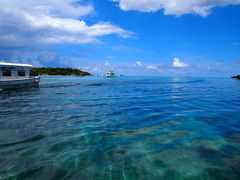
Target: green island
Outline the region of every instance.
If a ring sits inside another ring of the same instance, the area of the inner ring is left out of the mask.
[[[30,72],[31,77],[32,76],[45,75],[67,75],[84,76],[91,76],[91,74],[89,72],[85,72],[77,69],[69,68],[52,68],[48,67],[48,68],[43,67],[41,68],[32,68]]]
[[[234,78],[240,79],[240,75],[236,75],[236,76],[231,77]]]

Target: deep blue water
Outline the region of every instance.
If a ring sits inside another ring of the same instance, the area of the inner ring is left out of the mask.
[[[112,180],[121,179],[125,180],[154,179],[240,179],[240,81],[235,79],[221,78],[171,78],[149,77],[120,77],[112,79],[105,79],[98,77],[46,77],[41,78],[41,87],[17,90],[0,90],[0,179],[94,179]]]

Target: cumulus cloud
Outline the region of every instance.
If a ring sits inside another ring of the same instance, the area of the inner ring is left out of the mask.
[[[157,66],[149,65],[145,67],[148,69],[153,70],[157,70],[159,68]]]
[[[141,67],[141,70],[145,69],[146,70],[160,70],[160,66],[162,65],[158,64],[153,65],[151,64],[145,64],[140,61],[136,61],[135,63],[135,67],[138,66],[136,67]]]
[[[143,65],[141,61],[136,61],[136,65],[138,66],[142,66]]]
[[[144,12],[152,12],[160,10],[163,10],[165,15],[173,15],[180,16],[184,14],[197,14],[201,16],[206,16],[210,13],[212,8],[217,6],[221,6],[232,5],[240,4],[240,0],[137,0],[139,1],[133,0],[112,0],[115,2],[119,2],[119,7],[123,10],[134,10]]]
[[[131,32],[127,31],[108,22],[100,22],[89,26],[84,20],[79,20],[84,16],[94,14],[94,9],[91,4],[82,5],[81,1],[77,0],[50,0],[46,1],[38,0],[10,0],[0,0],[0,46],[5,46],[9,47],[14,46],[29,46],[41,44],[66,44],[64,43],[75,44],[98,42],[97,37],[110,34],[115,34],[125,38],[130,36]]]
[[[180,68],[184,68],[189,66],[187,63],[181,62],[179,58],[175,57],[173,60],[172,65],[172,67]]]

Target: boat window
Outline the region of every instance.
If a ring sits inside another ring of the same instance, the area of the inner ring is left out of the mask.
[[[26,72],[22,70],[18,70],[18,76],[25,76],[26,74],[24,73]]]
[[[1,67],[1,70],[4,71],[6,70],[6,67]]]
[[[11,67],[2,66],[1,68],[2,74],[2,76],[11,76],[12,75],[11,71]]]
[[[20,71],[24,71],[24,68],[22,67],[17,67],[17,70]]]
[[[17,67],[13,66],[12,65],[11,70],[12,70],[16,71],[17,69]]]
[[[2,75],[5,76],[11,76],[11,71],[9,70],[2,70]]]

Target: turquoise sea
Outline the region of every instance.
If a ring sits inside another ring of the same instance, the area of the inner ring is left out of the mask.
[[[55,179],[80,179],[87,180],[96,179],[109,180],[172,179],[181,180],[186,179],[213,180],[230,179],[228,180],[240,179],[240,80],[225,78],[173,78],[151,77],[119,77],[111,79],[104,79],[100,77],[85,77],[43,76],[39,88],[33,88],[17,90],[0,90],[0,179],[38,179],[42,180]]]

